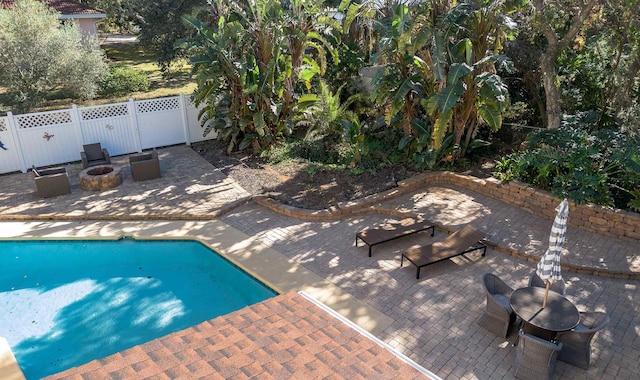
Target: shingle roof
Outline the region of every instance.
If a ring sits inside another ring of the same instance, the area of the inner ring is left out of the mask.
[[[63,15],[94,15],[98,16],[105,15],[105,12],[99,9],[91,7],[81,3],[75,1],[63,0],[39,0],[45,3],[51,8],[57,11]],[[13,8],[14,4],[14,0],[4,0],[0,4],[3,8],[8,9]]]
[[[298,378],[400,379],[425,379],[424,374],[375,342],[321,309],[299,294],[292,292],[265,301],[121,352],[51,376],[45,379],[134,378],[233,378],[237,379],[257,377],[267,379]]]

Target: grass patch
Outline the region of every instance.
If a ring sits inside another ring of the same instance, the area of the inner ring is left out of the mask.
[[[146,75],[150,82],[149,91],[135,92],[120,96],[100,96],[92,100],[84,101],[70,98],[61,92],[53,91],[42,105],[31,111],[34,112],[68,108],[73,104],[80,106],[88,106],[129,101],[129,97],[138,100],[172,96],[182,94],[189,95],[196,89],[196,83],[190,76],[191,67],[187,61],[181,61],[172,65],[168,74],[164,77],[156,61],[156,55],[141,47],[137,42],[105,45],[100,46],[112,65],[120,65],[132,68]],[[0,87],[0,115],[10,111],[10,107],[6,106],[8,99],[5,88]]]

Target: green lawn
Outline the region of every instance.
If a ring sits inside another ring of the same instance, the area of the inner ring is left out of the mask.
[[[144,92],[135,92],[121,97],[101,97],[88,101],[82,101],[65,97],[62,93],[53,92],[46,102],[33,111],[39,111],[68,108],[72,103],[81,106],[86,106],[127,101],[130,97],[138,100],[179,95],[181,92],[188,96],[195,90],[196,86],[190,75],[191,66],[186,62],[182,62],[172,65],[170,76],[163,77],[154,54],[144,49],[137,43],[124,43],[120,44],[105,45],[101,47],[111,64],[116,64],[131,67],[147,75],[151,83],[149,90]],[[4,89],[0,86],[0,115],[10,110],[7,105],[7,99]]]

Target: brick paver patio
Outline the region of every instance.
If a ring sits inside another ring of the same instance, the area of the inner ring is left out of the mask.
[[[202,219],[216,218],[282,253],[293,262],[326,279],[387,315],[394,321],[377,336],[419,364],[444,378],[485,379],[513,378],[515,350],[511,345],[514,333],[504,340],[478,326],[477,321],[484,308],[484,296],[480,277],[487,272],[495,273],[514,288],[525,286],[529,275],[535,267],[535,259],[545,251],[551,222],[514,207],[461,188],[437,186],[422,189],[387,202],[386,208],[401,208],[421,213],[438,224],[452,228],[470,223],[486,232],[490,241],[530,255],[530,261],[522,260],[495,250],[489,250],[484,258],[474,254],[426,267],[420,280],[416,280],[414,267],[399,268],[399,254],[403,248],[421,242],[442,239],[446,234],[437,231],[435,238],[422,234],[378,246],[370,259],[365,247],[354,247],[354,235],[358,231],[389,220],[389,216],[379,215],[356,216],[333,221],[311,222],[287,217],[248,201],[249,195],[187,147],[179,146],[160,150],[163,179],[135,184],[127,173],[121,186],[113,190],[99,193],[84,192],[72,181],[72,194],[44,200],[36,198],[30,173],[0,176],[0,217],[7,219],[60,218],[65,219]],[[581,310],[605,310],[611,317],[611,324],[594,338],[591,370],[587,371],[559,362],[556,369],[556,377],[565,379],[636,378],[640,372],[640,295],[638,281],[577,273],[563,272],[567,285],[567,296]],[[600,270],[635,272],[640,255],[638,242],[611,238],[569,227],[563,260],[578,260]],[[69,166],[71,174],[79,172],[74,164]]]

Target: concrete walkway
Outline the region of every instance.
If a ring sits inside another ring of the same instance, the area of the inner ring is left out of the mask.
[[[160,150],[162,179],[138,183],[133,182],[127,169],[123,169],[124,183],[115,189],[98,193],[81,191],[78,183],[79,163],[67,166],[72,180],[72,194],[43,200],[36,197],[30,173],[0,176],[0,219],[143,220],[165,219],[206,220],[215,218],[288,257],[290,261],[323,278],[384,314],[393,322],[377,333],[381,339],[441,377],[479,379],[512,378],[515,349],[506,341],[477,326],[476,322],[484,308],[484,296],[480,281],[482,273],[494,272],[514,288],[524,286],[539,256],[546,248],[551,221],[464,189],[446,186],[434,186],[400,196],[385,203],[385,208],[421,213],[438,224],[451,229],[470,223],[483,230],[498,250],[489,250],[485,258],[473,255],[443,262],[426,268],[420,280],[416,281],[414,267],[399,267],[399,252],[411,245],[431,239],[427,233],[376,247],[372,258],[368,258],[364,247],[354,247],[354,236],[357,231],[391,220],[387,215],[373,214],[319,222],[304,221],[282,215],[249,201],[250,195],[231,181],[186,146],[178,146]],[[605,310],[611,317],[611,324],[593,340],[593,367],[587,371],[559,362],[556,371],[560,378],[632,378],[640,372],[640,299],[637,280],[565,272],[567,295],[581,310]],[[579,262],[605,274],[638,272],[639,242],[615,239],[569,227],[563,260]],[[525,260],[505,254],[501,251],[518,251]],[[126,157],[120,157],[114,163],[126,166]],[[440,231],[433,239],[441,239],[446,235]]]

